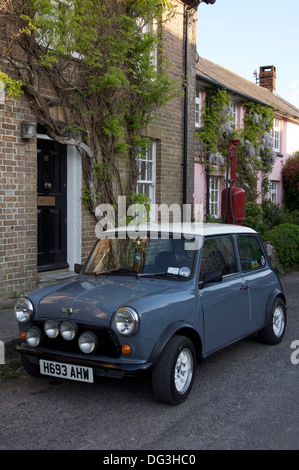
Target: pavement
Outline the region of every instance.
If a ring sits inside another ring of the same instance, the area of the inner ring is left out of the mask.
[[[1,345],[1,340],[4,344],[5,358],[15,352],[15,347],[19,339],[19,333],[18,324],[14,312],[14,307],[17,301],[17,299],[0,300],[0,347]],[[38,289],[59,282],[64,282],[78,276],[73,272],[63,270],[51,271],[53,272],[39,273]],[[0,349],[0,362],[1,360],[1,347]]]
[[[19,333],[17,321],[14,312],[14,307],[16,300],[0,300],[0,342],[4,342],[5,352],[5,357],[6,357],[14,353],[16,345],[19,339]],[[60,271],[53,272],[39,275],[39,288],[59,282],[63,282],[76,276],[76,274],[72,272]],[[287,298],[287,306],[288,304],[288,292],[291,293],[298,292],[299,284],[299,272],[295,272],[284,275],[281,279]]]

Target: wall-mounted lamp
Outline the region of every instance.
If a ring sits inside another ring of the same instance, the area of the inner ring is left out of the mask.
[[[22,121],[21,126],[21,137],[24,139],[29,139],[36,138],[37,136],[37,123],[32,121]]]

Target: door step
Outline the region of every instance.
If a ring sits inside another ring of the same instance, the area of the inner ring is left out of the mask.
[[[67,270],[56,270],[52,271],[47,271],[38,273],[38,288],[44,287],[61,282],[66,282],[71,280],[77,277],[79,275],[74,272]]]

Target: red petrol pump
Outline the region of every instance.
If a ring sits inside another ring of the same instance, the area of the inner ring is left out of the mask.
[[[231,223],[239,225],[245,220],[245,209],[246,195],[244,189],[236,187],[236,150],[237,144],[241,141],[238,139],[230,139],[231,144],[229,148],[227,160],[227,169],[226,188],[222,191],[221,210],[222,215],[224,223]],[[229,163],[231,163],[231,179],[228,178],[229,168]]]

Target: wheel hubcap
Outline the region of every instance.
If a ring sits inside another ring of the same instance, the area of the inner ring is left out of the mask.
[[[277,306],[274,312],[273,319],[273,331],[276,336],[279,337],[281,336],[284,330],[285,321],[284,318],[284,314],[283,310],[281,306]]]
[[[186,392],[191,382],[192,377],[193,373],[193,358],[191,353],[189,349],[183,349],[178,356],[175,368],[175,372],[174,376],[175,382],[175,386],[177,391],[182,394]]]

